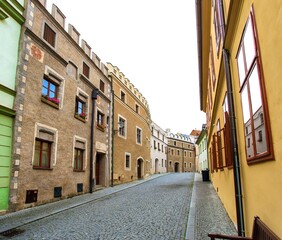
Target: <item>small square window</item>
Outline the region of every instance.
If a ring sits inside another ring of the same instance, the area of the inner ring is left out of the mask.
[[[104,93],[105,89],[105,84],[101,79],[100,81],[100,88],[99,86],[100,91]]]
[[[53,47],[55,47],[56,34],[55,31],[52,30],[50,26],[48,26],[45,22],[44,28],[44,32],[43,36],[44,40],[45,40]]]
[[[121,96],[120,94],[121,100],[121,101],[125,102],[125,94],[122,90],[121,92]]]
[[[89,66],[85,63],[83,61],[83,75],[88,78],[89,78],[90,74],[90,70]]]

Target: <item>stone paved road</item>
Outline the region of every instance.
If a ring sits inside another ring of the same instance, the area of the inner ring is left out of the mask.
[[[10,239],[82,239],[100,240],[121,239],[147,239],[145,240],[185,239],[185,234],[191,197],[193,184],[194,174],[190,173],[177,173],[163,176],[136,186],[103,198],[57,214],[48,217],[21,227],[24,232]]]

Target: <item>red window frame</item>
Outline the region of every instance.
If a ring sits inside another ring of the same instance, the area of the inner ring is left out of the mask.
[[[246,156],[248,164],[267,160],[273,160],[274,156],[272,142],[271,132],[265,87],[264,77],[262,67],[262,63],[260,51],[254,11],[254,7],[252,6],[249,16],[246,22],[244,30],[241,39],[236,58],[237,58],[238,72],[240,88],[242,111],[244,125],[245,143]],[[257,138],[259,130],[257,126],[256,120],[258,114],[261,115],[257,118],[263,118],[264,120],[261,127],[264,131],[263,137],[265,141],[263,147]],[[250,138],[250,148],[247,144],[248,138]],[[245,48],[246,43],[247,47]],[[248,132],[245,130],[248,129]]]

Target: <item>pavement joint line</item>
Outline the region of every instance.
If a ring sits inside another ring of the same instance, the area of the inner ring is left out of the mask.
[[[116,193],[126,190],[135,186],[137,186],[146,182],[151,181],[157,178],[162,177],[170,173],[165,173],[160,175],[159,175],[145,179],[134,182],[128,183],[130,184],[129,186],[125,186],[119,189],[113,190],[113,192],[105,193],[104,195],[100,196],[94,196],[91,199],[79,202],[80,203],[71,203],[69,207],[60,208],[51,213],[46,214],[38,216],[36,216],[31,219],[24,220],[16,224],[11,227],[7,227],[2,229],[0,227],[0,235],[7,231],[9,231],[39,220],[43,219],[56,214],[81,206],[88,203],[103,199],[104,198],[108,196],[110,196]],[[17,212],[13,212],[11,218],[16,217],[17,215],[21,215],[25,214],[21,211],[27,210],[25,211],[35,211],[40,207],[42,208],[47,207],[48,203],[47,204],[41,205],[31,208],[21,210]],[[61,200],[57,202],[52,202],[53,204],[60,203],[60,201],[67,200],[71,200],[74,198],[69,198]],[[77,198],[89,195],[91,194],[89,193],[83,195],[75,196]],[[0,217],[0,223],[2,219],[3,220],[7,219],[10,217],[5,217],[5,214],[4,217]],[[104,190],[109,190],[112,188],[106,188]],[[101,190],[94,192],[98,194]],[[116,185],[116,187],[120,186],[121,185]]]
[[[195,238],[195,227],[196,207],[196,173],[194,176],[193,188],[190,205],[188,217],[188,221],[186,230],[185,239],[186,240],[194,240]]]

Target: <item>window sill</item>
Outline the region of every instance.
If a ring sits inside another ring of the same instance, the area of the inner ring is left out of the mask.
[[[75,114],[74,117],[79,120],[85,123],[86,121],[86,119],[81,117],[80,116]]]
[[[73,169],[73,172],[85,172],[85,170]]]
[[[247,164],[250,165],[263,162],[271,161],[275,160],[274,157],[274,155],[273,154],[265,153],[260,155],[259,155],[256,157],[252,157],[254,158],[247,159]]]
[[[96,128],[98,129],[103,132],[104,132],[106,127],[102,125],[98,125],[97,123]]]
[[[33,166],[33,169],[36,170],[53,170],[53,168],[47,168],[35,166]]]
[[[50,101],[42,96],[41,99],[41,101],[53,107],[54,108],[59,109],[59,105],[55,103],[54,103],[51,101]]]

